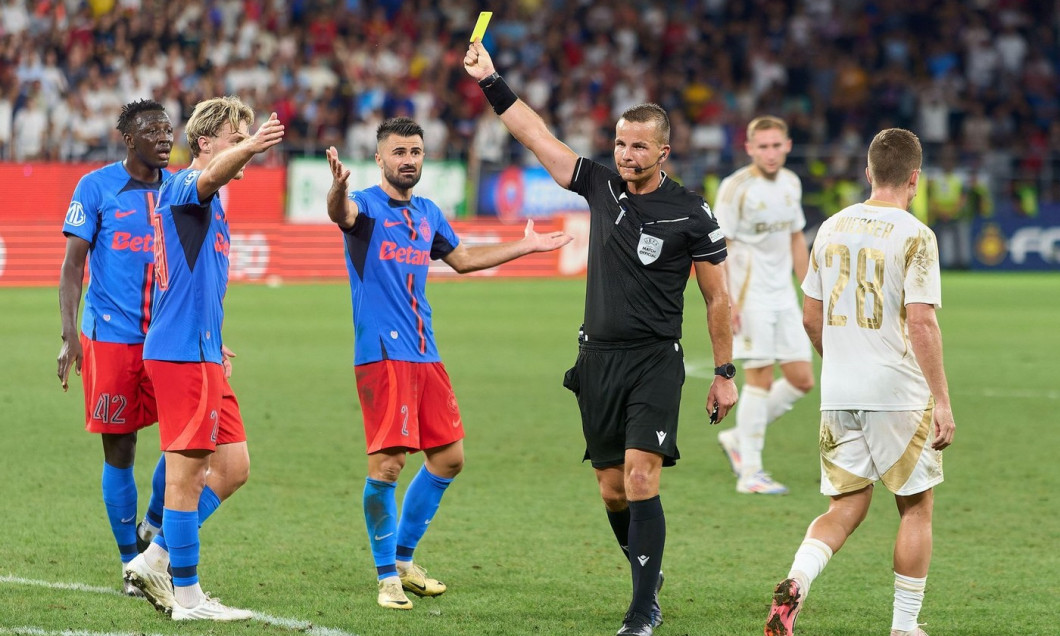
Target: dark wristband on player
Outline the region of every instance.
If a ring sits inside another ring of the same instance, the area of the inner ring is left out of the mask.
[[[494,111],[497,115],[501,115],[519,99],[498,73],[494,72],[493,74],[479,81],[479,85]]]

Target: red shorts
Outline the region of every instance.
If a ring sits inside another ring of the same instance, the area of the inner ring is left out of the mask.
[[[95,341],[81,333],[80,340],[83,349],[82,378],[86,410],[86,430],[93,433],[125,434],[134,432],[151,425],[157,420],[155,394],[152,383],[145,371],[142,355],[144,344],[126,344]]]
[[[246,435],[237,400],[219,363],[175,362],[148,360],[144,363],[157,391],[161,451],[199,450],[213,450],[219,445],[246,441]]]
[[[388,448],[405,448],[413,451],[435,448],[463,439],[464,432],[458,406],[449,377],[442,363],[422,363],[388,360],[355,366],[357,385],[363,415],[367,450],[369,454]]]

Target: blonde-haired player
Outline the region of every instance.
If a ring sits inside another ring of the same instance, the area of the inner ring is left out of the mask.
[[[741,361],[745,380],[736,412],[735,426],[718,433],[719,442],[731,462],[739,493],[786,494],[789,490],[763,469],[762,455],[767,425],[791,409],[795,402],[814,387],[810,345],[804,331],[791,271],[802,281],[807,269],[807,248],[803,232],[805,219],[801,204],[801,179],[783,165],[792,146],[785,121],[765,115],[749,122],[745,149],[752,162],[721,181],[714,210],[726,238],[729,255],[726,265],[729,289],[732,296],[733,358]],[[779,364],[782,377],[774,382],[774,367]]]
[[[875,482],[879,480],[894,494],[901,519],[893,552],[894,584],[892,636],[927,636],[917,625],[932,551],[933,486],[943,481],[941,450],[953,442],[955,427],[943,364],[941,335],[935,312],[941,304],[939,260],[934,233],[907,211],[918,185],[922,154],[916,135],[904,129],[887,129],[876,135],[869,147],[867,176],[872,188],[871,199],[844,209],[821,225],[811,252],[811,267],[803,284],[805,329],[822,358],[820,446],[821,450],[821,492],[830,497],[829,510],[811,523],[785,580],[776,585],[771,611],[765,627],[765,636],[789,636],[812,582],[867,515]]]
[[[166,480],[162,538],[157,536],[149,548],[126,566],[125,579],[139,589],[158,610],[174,620],[250,620],[253,612],[224,605],[204,592],[199,582],[199,502],[206,483],[218,480],[221,486],[211,486],[221,501],[243,485],[249,476],[250,461],[245,428],[236,396],[228,382],[230,352],[222,342],[223,300],[228,286],[230,236],[227,216],[219,190],[232,180],[244,178],[244,168],[254,157],[281,143],[285,128],[274,113],[251,135],[254,112],[235,96],[208,99],[197,104],[184,130],[194,159],[189,167],[174,174],[161,186],[154,216],[155,290],[152,321],[146,334],[143,353],[145,368],[155,388],[161,448],[165,452]]]

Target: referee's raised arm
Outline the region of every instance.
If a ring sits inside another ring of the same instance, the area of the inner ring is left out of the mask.
[[[542,119],[526,103],[519,99],[495,69],[490,56],[480,41],[476,40],[470,44],[464,59],[464,67],[470,76],[477,80],[491,106],[514,137],[534,154],[557,183],[564,188],[569,187],[578,157],[572,150],[552,134]]]

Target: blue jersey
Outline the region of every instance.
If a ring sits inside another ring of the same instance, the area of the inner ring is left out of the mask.
[[[387,359],[417,362],[440,362],[431,321],[431,308],[426,298],[425,287],[430,260],[445,257],[459,244],[459,239],[436,204],[427,199],[415,196],[409,201],[392,200],[378,185],[365,190],[351,193],[350,198],[358,205],[359,213],[353,226],[344,231],[347,268],[350,280],[355,336],[355,365]]]
[[[78,237],[90,243],[89,262],[90,279],[86,294],[81,329],[86,336],[94,340],[115,343],[138,344],[143,342],[151,317],[151,300],[153,288],[153,232],[150,219],[157,202],[160,183],[171,174],[163,170],[161,179],[153,183],[141,182],[131,176],[120,161],[86,174],[75,188],[62,230],[66,235]]]
[[[228,224],[217,192],[204,202],[200,202],[196,186],[201,170],[186,169],[178,172],[165,182],[159,193],[159,204],[154,220],[156,285],[152,320],[144,345],[144,359],[184,362],[205,362],[222,363],[221,346],[221,329],[223,321],[223,299],[227,288],[230,244]]]

